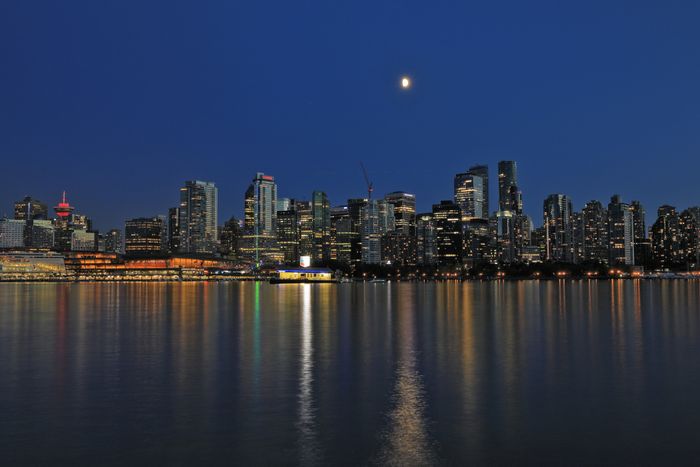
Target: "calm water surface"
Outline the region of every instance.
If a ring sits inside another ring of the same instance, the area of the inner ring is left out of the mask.
[[[695,281],[535,281],[529,282],[272,285],[258,283],[0,284],[0,464],[105,465],[119,464],[178,465],[316,465],[671,464],[700,464],[700,283]]]

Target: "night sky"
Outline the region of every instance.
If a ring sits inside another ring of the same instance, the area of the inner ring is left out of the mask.
[[[11,0],[0,3],[0,157],[2,164],[0,214],[11,212],[13,202],[29,193],[53,206],[64,188],[79,212],[92,216],[98,229],[121,227],[126,218],[162,214],[178,202],[178,189],[186,179],[211,180],[219,186],[219,220],[242,214],[244,191],[256,171],[276,176],[280,196],[309,199],[312,189],[326,190],[334,206],[366,192],[359,161],[365,164],[380,196],[397,189],[416,193],[419,210],[429,210],[431,204],[452,197],[452,175],[477,163],[488,163],[495,183],[497,160],[516,159],[526,212],[540,225],[543,197],[556,191],[571,195],[576,210],[593,197],[606,203],[612,193],[620,193],[624,200],[641,199],[652,221],[658,204],[669,203],[682,208],[700,203],[700,1],[560,2],[312,1],[51,1]],[[403,73],[412,76],[415,86],[407,93],[397,86]],[[492,209],[496,204],[496,185],[491,183]]]

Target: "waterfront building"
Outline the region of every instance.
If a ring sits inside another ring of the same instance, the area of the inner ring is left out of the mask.
[[[14,219],[27,221],[34,220],[48,220],[48,208],[46,204],[29,196],[20,201],[14,203]]]
[[[608,206],[608,241],[609,265],[634,265],[634,233],[633,214],[628,204],[622,202],[619,195],[613,195]]]
[[[245,193],[244,222],[244,229],[242,253],[248,261],[258,264],[263,262],[276,263],[283,259],[278,250],[276,239],[277,201],[277,187],[274,177],[263,173],[257,173]]]
[[[387,238],[386,259],[394,264],[405,265],[416,265],[416,202],[415,195],[401,191],[397,191],[388,194],[384,197],[385,201],[393,206],[395,223],[395,231]]]
[[[163,218],[156,217],[150,218],[137,218],[125,221],[125,255],[132,257],[155,257],[164,255],[167,251],[167,238],[164,234],[166,228],[166,224]]]
[[[572,262],[573,258],[571,217],[572,209],[572,203],[568,196],[561,194],[551,194],[545,200],[543,206],[543,216],[544,220],[543,225],[545,229],[545,259],[555,261]]]
[[[179,221],[179,252],[186,253],[212,254],[217,251],[218,215],[218,190],[213,182],[195,180],[186,182],[180,190]]]
[[[679,228],[681,239],[680,245],[681,253],[681,260],[685,265],[687,270],[700,268],[700,207],[693,207],[687,209],[680,213],[679,218]]]
[[[445,200],[432,206],[433,221],[435,228],[435,239],[437,256],[435,261],[440,265],[447,265],[456,264],[460,261],[462,253],[462,233],[461,210],[456,204],[449,200]]]
[[[329,261],[331,256],[331,237],[330,232],[331,228],[330,215],[330,202],[325,192],[315,190],[312,194],[311,211],[312,209],[312,241],[313,245],[312,252],[312,259],[314,264],[325,263]]]
[[[299,245],[298,250],[298,256],[313,256],[314,237],[313,224],[313,213],[312,204],[310,201],[302,200],[295,200],[295,208],[297,215]]]
[[[463,238],[462,261],[466,268],[472,268],[481,264],[490,263],[494,259],[492,256],[492,242],[490,234],[490,228],[488,219],[478,218],[474,218],[463,222]]]

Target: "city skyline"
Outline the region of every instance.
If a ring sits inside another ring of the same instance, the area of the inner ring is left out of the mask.
[[[221,218],[243,215],[238,199],[255,171],[275,174],[286,198],[306,198],[308,189],[325,191],[332,203],[364,194],[359,161],[364,161],[378,194],[401,190],[415,193],[419,211],[450,195],[452,176],[482,162],[494,168],[498,160],[517,160],[526,213],[536,218],[534,207],[550,193],[567,193],[579,209],[588,199],[606,200],[614,191],[627,199],[639,199],[651,212],[664,203],[680,206],[696,205],[695,176],[700,169],[698,121],[700,68],[692,47],[700,38],[695,22],[700,5],[660,8],[651,3],[564,5],[453,5],[449,12],[408,1],[400,7],[357,3],[337,14],[328,6],[276,4],[276,20],[269,21],[269,9],[255,2],[235,7],[218,3],[206,9],[151,3],[132,15],[131,9],[106,6],[100,15],[81,2],[35,9],[16,1],[5,10],[0,25],[6,47],[0,53],[3,67],[0,154],[8,177],[0,187],[1,214],[10,213],[10,203],[28,194],[48,201],[64,190],[87,212],[106,212],[95,224],[103,231],[135,216],[150,216],[173,202],[170,188],[190,179],[215,180],[220,188]],[[406,74],[413,86],[404,90],[399,82]],[[648,189],[648,174],[654,170],[654,189]]]

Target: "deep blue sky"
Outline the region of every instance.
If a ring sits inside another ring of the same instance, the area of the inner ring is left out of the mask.
[[[358,161],[365,163],[379,195],[398,189],[416,192],[420,210],[452,195],[452,175],[475,163],[489,163],[494,181],[498,159],[517,159],[526,210],[540,224],[542,199],[551,192],[570,194],[576,209],[592,197],[606,201],[616,191],[626,200],[641,199],[652,219],[659,204],[668,203],[683,207],[700,203],[700,3],[696,1],[562,2],[312,1],[51,1],[11,0],[0,3],[0,158],[2,166],[0,214],[11,211],[12,202],[29,193],[53,205],[64,188],[80,212],[91,215],[100,229],[122,226],[125,218],[163,213],[177,203],[178,189],[185,179],[215,180],[220,189],[220,220],[242,213],[243,193],[256,170],[277,176],[280,196],[308,198],[313,188],[327,191],[334,205],[366,193]],[[398,79],[407,72],[416,82],[410,93],[398,91]]]

